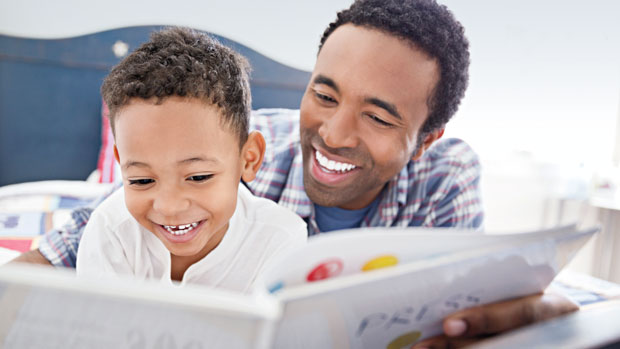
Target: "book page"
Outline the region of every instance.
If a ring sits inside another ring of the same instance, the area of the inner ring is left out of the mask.
[[[62,279],[75,285],[62,288],[43,285],[29,285],[4,278],[0,269],[0,347],[7,348],[182,348],[190,349],[209,348],[267,348],[272,334],[271,324],[276,315],[267,311],[261,316],[259,307],[249,308],[244,315],[243,309],[209,306],[211,297],[208,289],[204,288],[204,305],[199,301],[176,301],[175,297],[195,298],[197,294],[186,292],[182,289],[170,290],[175,292],[149,292],[157,286],[151,284],[143,288],[128,286],[109,287],[105,292],[95,292],[79,280]],[[229,299],[233,303],[251,306],[252,302],[240,296]],[[130,297],[124,296],[121,292],[134,294]],[[49,268],[48,273],[54,272]]]
[[[382,267],[410,263],[470,249],[477,249],[496,244],[509,244],[513,241],[522,241],[530,239],[539,240],[546,236],[574,230],[574,225],[541,231],[506,234],[486,234],[472,230],[413,228],[368,228],[340,231],[311,237],[306,245],[283,256],[265,276],[264,282],[269,290],[306,284],[309,282],[346,276]]]
[[[566,262],[589,238],[595,230],[580,232],[559,230],[553,233],[539,234],[538,239],[526,238],[520,241],[508,238],[509,242],[456,251],[388,268],[310,283],[300,286],[285,287],[275,294],[284,302],[284,315],[277,331],[275,348],[290,348],[294,344],[301,348],[312,348],[320,344],[324,348],[407,348],[418,341],[441,333],[441,321],[446,315],[465,308],[543,291]],[[312,322],[327,324],[322,327],[313,327],[308,322],[308,314],[312,314]],[[355,243],[349,240],[348,249],[356,249]]]

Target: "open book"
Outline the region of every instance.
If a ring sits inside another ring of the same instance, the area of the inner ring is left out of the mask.
[[[189,348],[405,348],[417,341],[441,333],[441,318],[450,313],[468,307],[539,292],[545,289],[554,277],[598,229],[579,230],[574,225],[549,230],[514,234],[491,235],[459,230],[397,229],[376,228],[337,232],[313,237],[306,246],[285,256],[264,275],[265,291],[249,296],[194,286],[179,288],[147,283],[77,279],[68,272],[6,266],[0,269],[0,342],[6,348],[42,347]]]

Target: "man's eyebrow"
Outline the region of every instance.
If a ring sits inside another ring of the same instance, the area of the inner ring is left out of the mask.
[[[339,89],[335,82],[332,79],[320,74],[313,79],[313,84],[323,84],[328,86],[332,88],[337,92],[339,92]]]
[[[375,105],[385,110],[390,114],[400,120],[403,120],[402,116],[399,114],[395,105],[377,98],[372,97],[370,98],[366,98],[364,102],[369,103]]]

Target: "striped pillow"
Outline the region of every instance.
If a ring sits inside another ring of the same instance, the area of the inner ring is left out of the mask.
[[[109,114],[109,110],[105,102],[102,99],[102,141],[98,161],[97,169],[100,176],[99,179],[99,183],[112,183],[121,181],[120,170],[114,156],[113,145],[114,147],[114,140],[108,116]]]

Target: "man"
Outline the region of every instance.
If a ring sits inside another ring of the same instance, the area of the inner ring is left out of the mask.
[[[307,221],[310,235],[345,228],[372,226],[410,226],[479,228],[483,217],[479,193],[479,163],[473,151],[460,140],[440,140],[445,125],[456,111],[467,86],[469,59],[468,44],[462,27],[447,9],[432,0],[360,0],[339,14],[323,35],[314,71],[301,103],[300,111],[269,110],[256,112],[252,118],[253,127],[264,134],[267,144],[265,160],[256,180],[247,184],[255,195],[269,198],[294,211]],[[562,297],[551,295],[536,295],[529,297],[467,310],[449,316],[444,322],[444,336],[422,342],[419,346],[436,347],[467,344],[478,336],[492,334],[574,310],[576,306]],[[73,266],[81,232],[90,212],[89,208],[75,211],[72,223],[63,230],[49,232],[41,243],[40,250],[22,255],[17,260]]]

